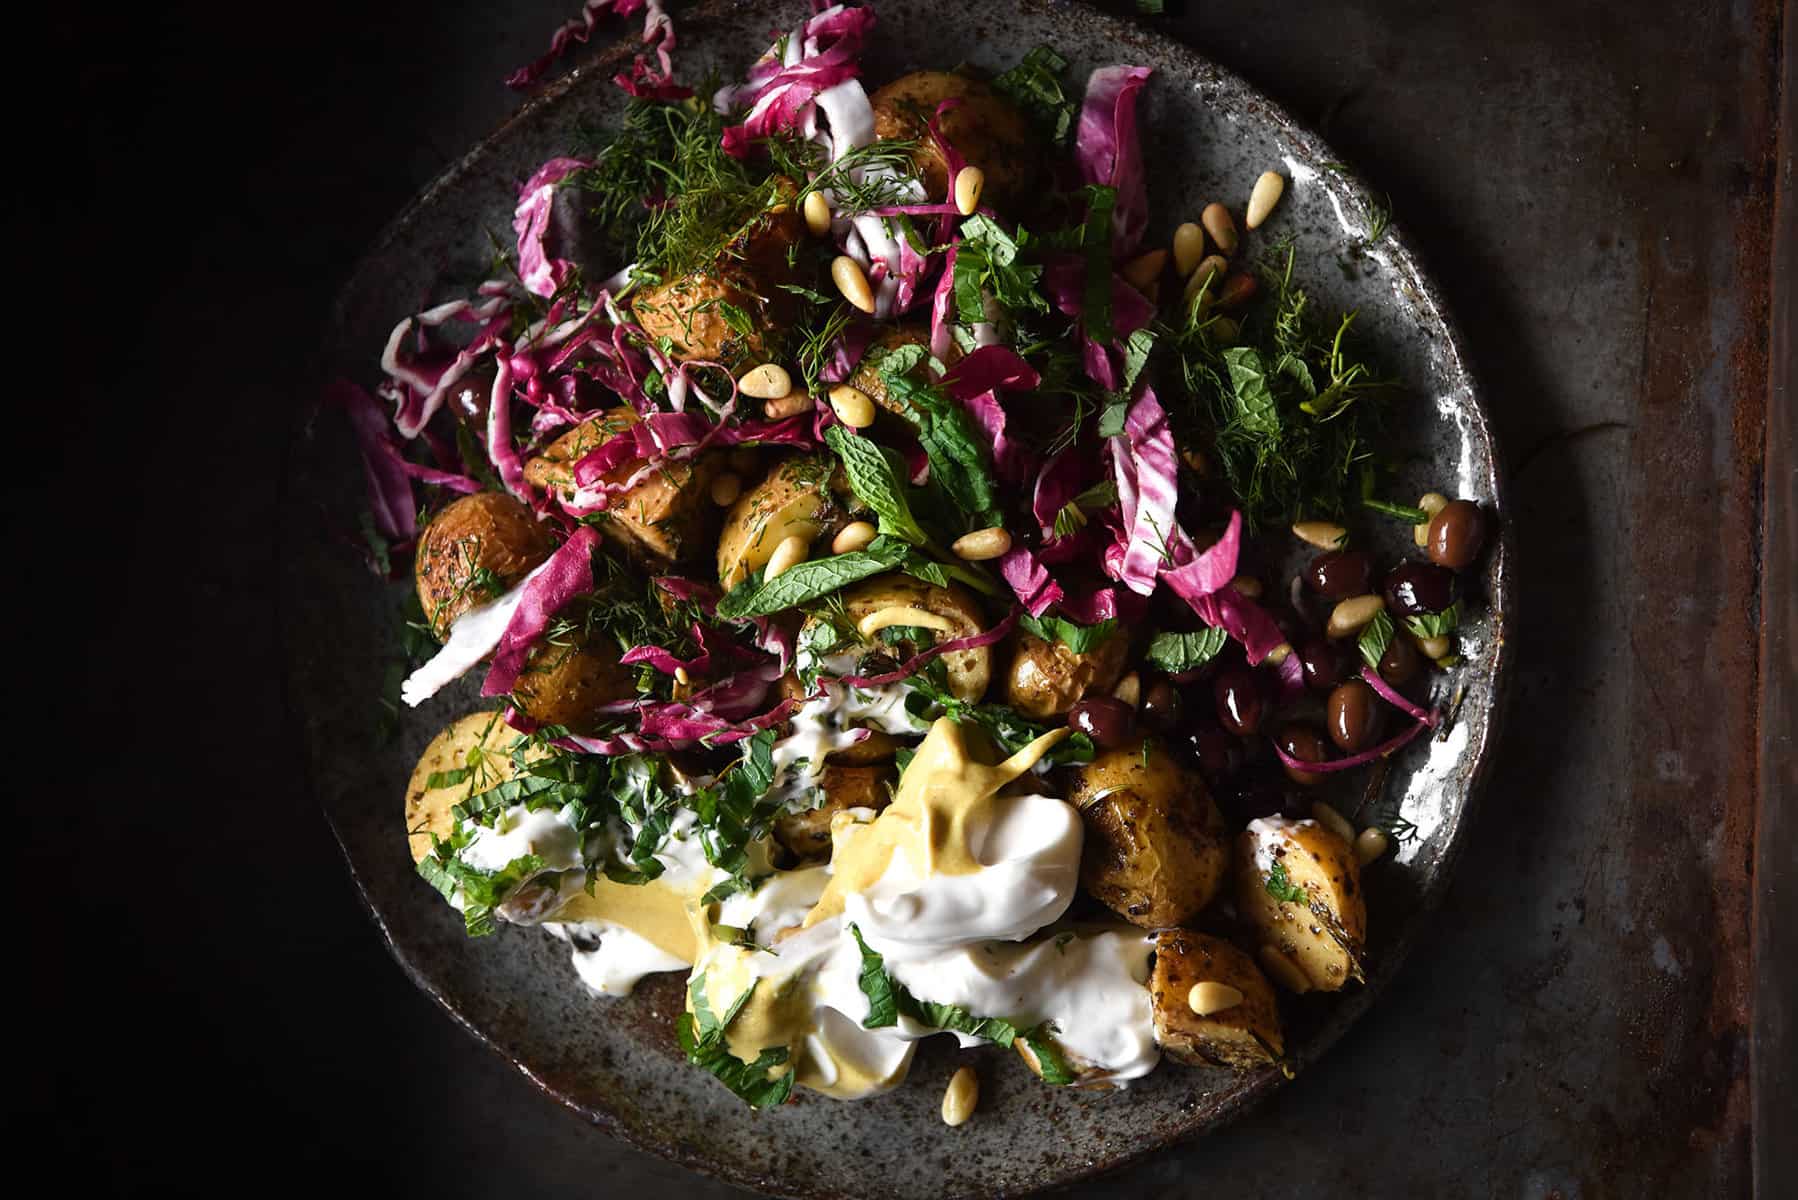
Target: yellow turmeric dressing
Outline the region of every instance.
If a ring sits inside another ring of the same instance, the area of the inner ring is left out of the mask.
[[[641,937],[661,950],[690,964],[696,961],[699,951],[688,910],[697,907],[697,894],[673,888],[659,880],[640,885],[619,884],[602,876],[595,881],[593,894],[578,892],[547,919],[560,922],[598,921],[621,927]]]

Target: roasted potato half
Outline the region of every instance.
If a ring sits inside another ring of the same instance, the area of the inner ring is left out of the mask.
[[[415,581],[421,606],[433,635],[440,641],[447,639],[451,624],[463,613],[498,598],[546,560],[554,550],[554,542],[527,505],[502,492],[480,492],[455,499],[432,519],[419,539],[414,562]]]
[[[489,789],[512,777],[511,747],[521,735],[503,721],[500,711],[482,711],[469,714],[443,729],[428,745],[415,766],[405,793],[405,826],[414,862],[420,861],[432,851],[432,834],[447,839],[453,832],[452,808],[470,795]],[[432,774],[444,774],[466,768],[472,770],[470,777],[455,785],[431,788],[428,782]],[[537,758],[545,752],[533,749],[526,757]]]
[[[890,801],[894,773],[890,767],[833,765],[823,768],[819,782],[824,797],[822,805],[808,810],[785,813],[776,820],[774,835],[781,844],[801,859],[824,859],[830,856],[832,847],[831,820],[836,813],[855,808],[884,809]]]
[[[848,382],[865,393],[882,409],[903,416],[906,408],[898,399],[889,395],[888,386],[880,370],[881,360],[892,351],[913,345],[928,347],[930,339],[928,326],[922,323],[907,323],[890,328],[871,341]],[[945,367],[953,366],[961,356],[960,349],[952,344],[943,361]],[[927,368],[922,363],[911,375],[918,378]]]
[[[836,464],[826,456],[811,455],[788,458],[776,464],[762,482],[740,496],[726,516],[716,552],[720,585],[727,591],[766,565],[776,548],[788,537],[797,535],[810,543],[824,531],[835,506],[831,483]]]
[[[960,102],[937,122],[943,136],[968,164],[982,168],[986,177],[984,193],[996,208],[1004,212],[1031,194],[1043,148],[1041,139],[1034,135],[1025,117],[1010,101],[983,82],[953,72],[921,71],[903,76],[877,90],[871,97],[877,137],[884,140],[914,140],[919,144],[913,158],[932,200],[944,200],[950,184],[946,162],[925,124],[945,99]]]
[[[1223,939],[1181,929],[1159,932],[1150,984],[1156,1040],[1170,1057],[1189,1064],[1249,1068],[1277,1062],[1283,1054],[1283,1039],[1273,988],[1250,957]],[[1240,1003],[1202,1016],[1193,1008],[1190,995],[1197,985],[1208,982],[1223,985],[1241,994]]]
[[[902,620],[894,610],[914,609],[942,627],[933,630],[939,640],[955,640],[979,634],[986,628],[986,617],[972,593],[957,585],[942,587],[896,573],[878,576],[845,589],[841,594],[847,623],[859,629],[868,618],[886,615],[891,625],[924,625],[923,619]],[[965,702],[977,702],[984,696],[992,675],[992,650],[990,646],[950,652],[942,655],[951,692]],[[900,648],[916,652],[926,646]]]
[[[708,452],[693,459],[666,463],[629,490],[614,498],[606,511],[610,518],[599,527],[604,537],[634,556],[670,563],[680,561],[708,542],[716,507],[709,502],[709,485],[719,468],[720,456]],[[525,478],[529,484],[567,497],[575,487],[573,467],[582,458],[641,419],[633,409],[620,406],[588,421],[563,434],[525,465]],[[622,465],[602,477],[609,484],[623,484],[642,468],[640,461]]]
[[[1313,821],[1294,821],[1277,817],[1256,820],[1240,835],[1237,862],[1236,893],[1238,913],[1252,923],[1263,946],[1285,957],[1316,990],[1338,991],[1351,979],[1362,979],[1361,963],[1366,933],[1366,910],[1356,857],[1349,842]],[[1273,892],[1292,888],[1301,894],[1287,900]],[[1269,882],[1277,866],[1283,878]]]
[[[598,710],[606,704],[636,695],[633,670],[620,664],[617,646],[583,630],[552,640],[540,641],[531,651],[511,693],[520,711],[540,724],[565,726],[575,734],[594,734],[604,722]]]
[[[1074,768],[1068,800],[1081,810],[1086,830],[1080,881],[1089,893],[1134,924],[1150,929],[1181,925],[1204,909],[1222,888],[1229,866],[1230,850],[1224,819],[1199,776],[1178,763],[1160,743],[1152,741],[1100,753],[1092,762]]]
[[[1129,639],[1120,630],[1090,651],[1078,654],[1059,641],[1049,641],[1028,633],[1019,633],[1006,682],[1006,702],[1026,716],[1040,720],[1065,714],[1081,699],[1091,693],[1109,693],[1121,677],[1128,652]]]

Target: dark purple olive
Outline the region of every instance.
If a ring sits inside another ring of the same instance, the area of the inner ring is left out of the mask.
[[[1313,637],[1301,645],[1299,652],[1303,680],[1308,688],[1326,693],[1356,673],[1360,658],[1352,644],[1335,643],[1324,637]]]
[[[1407,633],[1399,632],[1394,635],[1381,658],[1377,669],[1380,676],[1395,687],[1409,683],[1418,676],[1423,666],[1423,658]]]
[[[1429,523],[1426,541],[1426,554],[1433,564],[1453,570],[1464,569],[1474,561],[1483,546],[1485,535],[1485,517],[1477,503],[1465,500],[1453,500],[1438,511]]]
[[[494,379],[490,373],[474,372],[458,381],[446,392],[445,403],[457,420],[479,432],[484,432],[488,423],[488,412]]]
[[[1267,709],[1267,697],[1260,678],[1254,671],[1246,667],[1235,667],[1220,673],[1214,684],[1214,693],[1219,721],[1227,731],[1241,736],[1257,732]]]
[[[1454,602],[1457,596],[1457,580],[1453,572],[1432,563],[1405,561],[1386,575],[1384,590],[1389,608],[1394,615],[1399,617],[1442,612]]]
[[[1324,553],[1314,558],[1307,573],[1307,580],[1313,589],[1329,601],[1338,601],[1373,591],[1374,567],[1372,557],[1366,551],[1338,550]]]
[[[1206,721],[1190,731],[1185,739],[1188,752],[1206,778],[1214,783],[1229,777],[1243,766],[1244,754],[1242,742],[1217,725]]]
[[[1313,728],[1300,724],[1287,724],[1281,728],[1277,738],[1279,747],[1287,756],[1307,762],[1324,762],[1329,756],[1323,739]],[[1283,761],[1282,765],[1288,778],[1300,786],[1307,787],[1317,786],[1325,781],[1326,774],[1302,771]]]
[[[1372,687],[1359,680],[1350,680],[1331,691],[1326,704],[1326,726],[1330,739],[1345,752],[1356,753],[1374,744],[1383,726],[1384,706]]]
[[[1181,708],[1180,691],[1167,679],[1157,679],[1149,684],[1143,692],[1139,718],[1145,726],[1157,732],[1166,733],[1171,731],[1178,725]]]
[[[1067,724],[1077,732],[1085,734],[1101,749],[1115,749],[1130,742],[1133,732],[1135,712],[1128,704],[1110,697],[1093,697],[1078,702],[1069,710]]]

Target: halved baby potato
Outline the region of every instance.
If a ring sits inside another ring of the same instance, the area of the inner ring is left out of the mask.
[[[835,503],[830,485],[836,464],[827,456],[812,455],[788,458],[775,465],[762,482],[740,496],[726,516],[716,555],[720,585],[728,591],[754,572],[763,569],[776,548],[788,537],[799,536],[809,544],[823,532]]]
[[[606,722],[599,710],[606,705],[636,695],[634,671],[619,662],[620,652],[615,643],[604,641],[581,629],[553,640],[540,640],[531,650],[512,690],[512,699],[522,713],[541,724],[563,726],[576,734],[595,734]]]
[[[1366,910],[1356,857],[1348,841],[1313,821],[1294,821],[1278,817],[1258,820],[1240,835],[1237,859],[1236,897],[1239,914],[1253,924],[1263,948],[1283,957],[1317,990],[1333,991],[1362,976],[1361,964],[1366,933]],[[1268,889],[1274,865],[1283,869],[1285,886],[1302,891],[1301,899],[1282,900]]]
[[[936,122],[943,137],[969,165],[980,167],[985,175],[985,194],[1001,212],[1030,196],[1044,147],[1019,109],[988,84],[956,72],[919,71],[900,77],[877,90],[871,97],[876,136],[883,140],[916,140],[913,160],[933,201],[946,199],[949,187],[947,163],[926,125],[943,101],[957,102]]]
[[[455,831],[450,809],[470,796],[503,783],[514,774],[510,750],[521,734],[505,723],[499,710],[470,713],[449,725],[433,737],[416,764],[405,793],[405,826],[412,856],[417,863],[431,853],[433,835],[446,839]],[[427,785],[432,774],[445,774],[464,769],[472,771],[469,777],[456,784],[434,788]],[[535,748],[526,753],[527,760],[542,757],[545,752]]]
[[[1273,988],[1248,954],[1219,938],[1179,928],[1159,932],[1150,984],[1156,1040],[1170,1057],[1187,1064],[1250,1068],[1277,1062],[1283,1054],[1283,1039]],[[1207,981],[1233,989],[1243,997],[1236,1005],[1202,1015],[1192,1007],[1192,990]]]
[[[1088,652],[1076,653],[1058,640],[1046,640],[1029,633],[1018,633],[1013,659],[1006,680],[1006,702],[1026,716],[1039,720],[1064,715],[1081,699],[1093,693],[1109,693],[1122,676],[1130,640],[1120,630]]]
[[[938,641],[951,641],[977,635],[987,627],[985,614],[971,592],[955,584],[942,587],[898,573],[878,576],[849,587],[840,594],[847,625],[857,628],[870,616],[909,609],[919,610],[947,627],[932,631]],[[988,688],[992,673],[992,647],[986,646],[948,652],[940,656],[946,670],[950,691],[959,699],[969,703],[980,701]],[[918,653],[928,646],[901,645],[900,652]],[[893,624],[904,625],[908,621],[894,617]]]
[[[774,837],[800,859],[827,859],[832,849],[831,822],[835,814],[855,808],[884,809],[891,800],[894,772],[890,766],[844,766],[826,765],[820,775],[819,786],[823,793],[823,803],[813,809],[782,814],[775,822]]]
[[[415,582],[421,606],[434,637],[445,640],[455,619],[470,609],[493,602],[500,594],[483,583],[490,575],[501,591],[510,589],[549,557],[555,548],[551,536],[528,506],[506,493],[488,491],[466,495],[449,504],[429,522],[418,541],[414,566]]]
[[[889,328],[871,341],[848,382],[866,394],[882,409],[903,416],[906,406],[890,394],[886,380],[880,369],[881,363],[891,352],[909,346],[929,347],[930,337],[928,325],[921,322],[909,322]],[[962,355],[952,342],[944,361],[944,367],[952,366]],[[920,364],[909,377],[922,378],[928,364]]]
[[[1224,819],[1200,777],[1177,762],[1159,742],[1149,741],[1099,753],[1091,762],[1073,768],[1068,801],[1081,810],[1086,830],[1080,881],[1089,893],[1135,925],[1153,929],[1181,925],[1202,911],[1221,890],[1229,867],[1230,847]]]

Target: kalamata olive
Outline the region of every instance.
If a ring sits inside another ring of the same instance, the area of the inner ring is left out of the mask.
[[[1313,559],[1306,577],[1310,586],[1327,600],[1337,601],[1373,591],[1374,568],[1371,556],[1365,551],[1339,550],[1324,553]]]
[[[1485,520],[1481,507],[1470,501],[1457,499],[1450,502],[1437,512],[1429,523],[1426,541],[1426,553],[1432,563],[1454,570],[1464,569],[1473,562],[1482,548],[1485,535]]]
[[[1187,750],[1206,778],[1214,783],[1225,779],[1238,770],[1243,764],[1243,747],[1240,741],[1217,725],[1207,721],[1194,728],[1186,737]]]
[[[1180,692],[1168,679],[1156,679],[1143,690],[1139,719],[1147,728],[1164,733],[1171,731],[1178,724],[1181,706]]]
[[[1267,708],[1267,700],[1261,679],[1250,668],[1238,667],[1221,672],[1214,684],[1214,692],[1219,720],[1225,729],[1240,736],[1257,732]]]
[[[1400,632],[1392,638],[1380,660],[1377,670],[1381,677],[1394,686],[1401,686],[1410,682],[1417,677],[1423,666],[1422,657],[1407,634]]]
[[[1075,704],[1068,713],[1067,724],[1077,732],[1084,733],[1101,749],[1114,749],[1129,742],[1133,733],[1135,712],[1129,705],[1110,697],[1090,697]]]
[[[1323,762],[1329,757],[1322,737],[1313,729],[1301,724],[1287,724],[1281,728],[1277,738],[1280,749],[1288,756],[1307,762]],[[1326,774],[1305,772],[1283,762],[1285,773],[1293,782],[1305,787],[1317,786],[1326,780]]]
[[[1326,704],[1326,726],[1330,739],[1345,752],[1354,753],[1372,746],[1381,732],[1385,711],[1379,697],[1369,685],[1360,680],[1349,680],[1331,691]]]
[[[478,431],[485,431],[494,379],[492,373],[477,371],[461,379],[451,386],[445,397],[445,403],[457,420]]]
[[[1458,593],[1456,575],[1446,568],[1425,562],[1406,561],[1395,567],[1386,577],[1384,590],[1389,610],[1396,616],[1405,616],[1440,613],[1454,603]]]
[[[1360,658],[1352,644],[1334,642],[1324,637],[1313,637],[1302,644],[1299,651],[1303,681],[1310,689],[1326,692],[1332,689],[1355,673]]]

